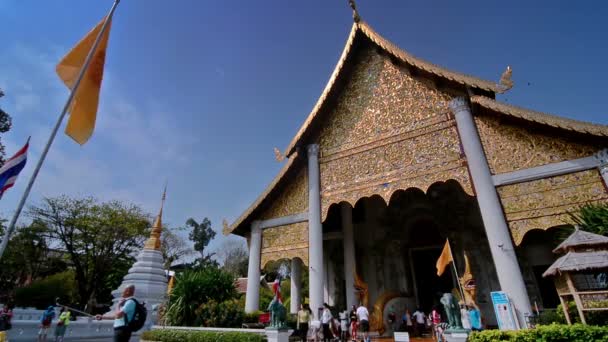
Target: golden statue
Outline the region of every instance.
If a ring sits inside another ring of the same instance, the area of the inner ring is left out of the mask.
[[[368,307],[369,297],[368,290],[368,286],[361,278],[355,268],[354,273],[354,283],[355,291],[357,292],[359,301],[363,306]]]
[[[465,270],[462,276],[459,280],[462,289],[464,294],[464,299],[461,300],[460,303],[471,307],[479,308],[476,302],[476,285],[475,280],[471,271],[470,266],[469,259],[466,252],[464,253],[465,265]]]

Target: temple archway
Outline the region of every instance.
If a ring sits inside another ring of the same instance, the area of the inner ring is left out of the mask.
[[[354,249],[354,268],[366,288],[369,306],[381,311],[382,316],[388,314],[388,310],[414,310],[419,306],[428,312],[437,304],[442,293],[449,292],[458,286],[458,279],[450,267],[440,278],[436,274],[435,263],[447,238],[450,239],[459,273],[464,271],[464,251],[468,253],[473,274],[484,289],[480,297],[489,298],[489,290],[499,288],[476,198],[464,191],[457,180],[449,180],[432,183],[427,189],[411,188],[396,190],[386,201],[383,196],[375,195],[360,198],[353,204],[343,202],[330,205],[326,219],[323,223],[325,268],[327,276],[324,300],[342,310],[346,307],[349,289],[347,285],[349,275],[345,270],[348,263],[343,231],[348,222],[352,222]],[[391,300],[392,308],[378,308],[376,304],[389,293],[399,294],[400,302]],[[489,318],[492,308],[488,300],[480,300],[478,305]],[[344,219],[343,215],[348,212],[352,213],[350,219]]]
[[[523,237],[522,241],[516,248],[517,255],[532,304],[537,306],[540,309],[555,309],[560,303],[554,283],[552,278],[543,278],[542,275],[558,257],[552,251],[558,244],[571,234],[574,228],[570,225],[562,225],[560,226],[554,226],[548,229],[534,229],[527,232]]]

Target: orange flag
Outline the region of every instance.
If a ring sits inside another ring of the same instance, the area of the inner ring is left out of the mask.
[[[65,132],[69,136],[81,145],[87,142],[92,135],[94,130],[99,99],[99,94],[103,77],[106,52],[111,24],[110,21],[94,53],[91,61],[75,93],[69,110],[70,116]],[[69,52],[64,57],[55,68],[58,75],[68,88],[72,89],[85,62],[87,55],[92,48],[105,20],[105,18],[92,30]]]
[[[443,249],[441,254],[436,263],[437,272],[437,276],[441,276],[444,272],[446,267],[448,266],[450,262],[453,262],[453,259],[449,242],[446,238],[446,242]]]

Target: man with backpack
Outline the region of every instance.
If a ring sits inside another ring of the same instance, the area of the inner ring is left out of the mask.
[[[130,340],[132,333],[138,331],[144,324],[146,320],[146,309],[144,304],[140,303],[134,298],[135,286],[133,285],[129,285],[124,288],[121,299],[117,305],[116,311],[113,316],[107,315],[98,315],[96,316],[98,320],[105,319],[114,319],[114,342],[127,342]]]

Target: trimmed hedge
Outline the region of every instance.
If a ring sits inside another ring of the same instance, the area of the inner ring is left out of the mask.
[[[480,332],[475,332],[470,335],[468,341],[471,342],[489,342],[500,341],[523,342],[530,342],[545,341],[556,342],[560,341],[568,342],[572,341],[579,342],[604,341],[608,341],[608,327],[604,326],[594,326],[578,324],[570,325],[552,324],[550,325],[541,325],[534,329],[513,331],[488,330]]]
[[[233,332],[194,331],[192,330],[181,330],[161,329],[159,330],[155,330],[143,332],[140,338],[142,340],[164,342],[181,342],[185,341],[192,342],[215,342],[219,341],[226,342],[265,342],[265,336],[251,333]]]

